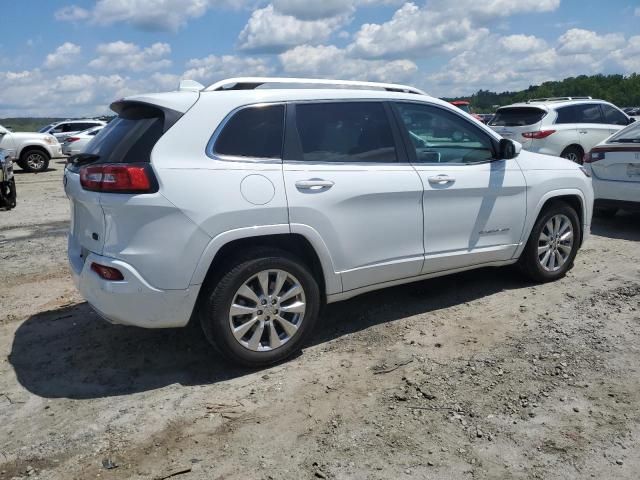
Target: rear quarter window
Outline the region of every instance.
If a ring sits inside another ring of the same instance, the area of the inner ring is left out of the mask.
[[[235,113],[224,125],[214,144],[214,153],[221,155],[257,158],[282,158],[284,123],[284,105],[268,105],[243,108]]]
[[[508,107],[499,109],[489,123],[492,126],[505,126],[507,127],[526,126],[535,124],[541,121],[546,114],[546,111],[535,107]]]

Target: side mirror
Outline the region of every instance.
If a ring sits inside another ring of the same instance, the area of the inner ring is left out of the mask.
[[[502,138],[499,143],[499,159],[510,159],[515,158],[519,154],[521,149],[521,145],[509,139]]]
[[[629,124],[636,122],[636,118],[632,117],[629,117]]]

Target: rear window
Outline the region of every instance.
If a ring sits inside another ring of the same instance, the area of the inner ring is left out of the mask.
[[[467,113],[471,113],[471,110],[469,105],[467,104],[456,104],[455,106],[460,109]]]
[[[219,135],[215,143],[214,150],[217,154],[234,156],[260,158],[282,158],[282,151],[284,124],[284,105],[269,105],[244,108],[233,115],[228,121]]]
[[[492,126],[509,126],[513,127],[520,126],[526,126],[535,124],[541,121],[546,114],[546,111],[533,107],[508,107],[498,109],[495,115],[488,124]]]
[[[628,127],[621,130],[608,139],[606,143],[640,143],[640,122],[636,122]]]
[[[95,137],[89,144],[84,153],[99,156],[98,163],[126,163],[149,162],[152,149],[164,132],[164,114],[160,109],[148,106],[135,105],[124,108],[117,117],[101,130],[101,135]]]

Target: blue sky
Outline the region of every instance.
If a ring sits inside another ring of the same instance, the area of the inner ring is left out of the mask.
[[[303,76],[391,81],[414,84],[437,96],[469,94],[481,88],[501,91],[580,74],[640,72],[640,0],[433,0],[406,2],[399,0],[205,0],[24,0],[5,3],[0,23],[0,116],[91,115],[107,112],[110,100],[131,94],[174,89],[180,78],[189,77],[207,84],[224,77],[260,75]]]

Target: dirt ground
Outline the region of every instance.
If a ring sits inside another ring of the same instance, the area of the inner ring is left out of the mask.
[[[349,479],[637,479],[640,468],[640,215],[625,215],[594,221],[591,238],[578,255],[574,269],[561,281],[540,286],[524,282],[513,269],[486,269],[368,294],[327,308],[313,341],[297,359],[263,371],[245,371],[223,363],[195,329],[153,331],[110,325],[101,320],[76,293],[70,279],[65,256],[68,207],[61,185],[62,164],[52,164],[54,170],[43,174],[17,174],[19,207],[0,216],[0,480],[24,477],[46,479]]]

